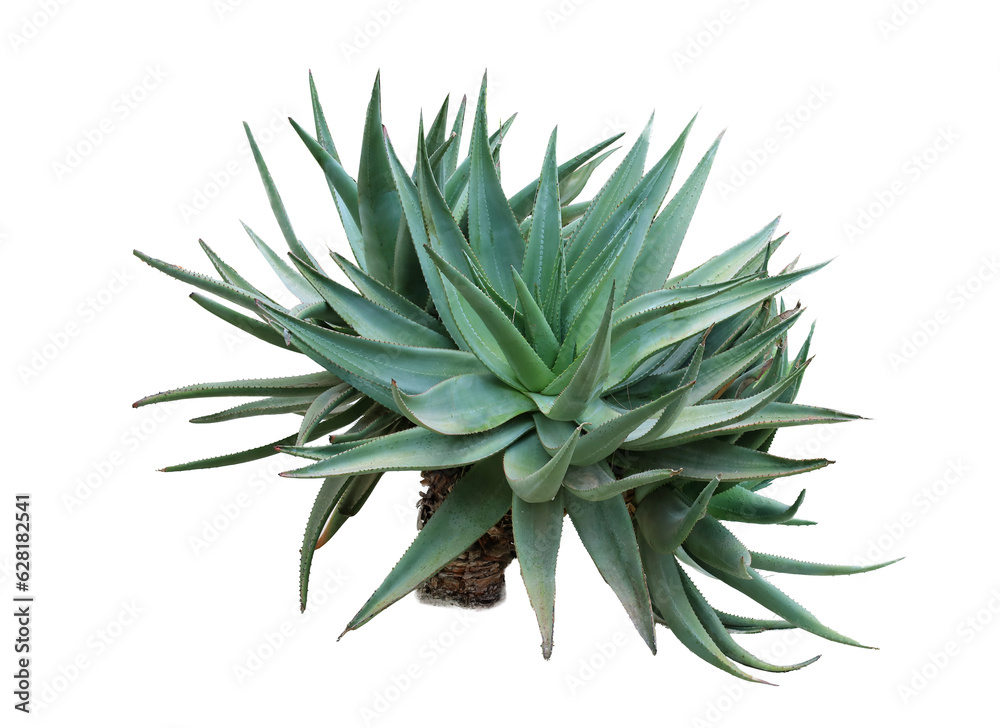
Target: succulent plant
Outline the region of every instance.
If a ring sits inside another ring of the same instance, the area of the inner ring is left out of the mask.
[[[275,442],[166,469],[185,470],[241,463],[282,452],[313,461],[282,476],[323,479],[305,530],[300,566],[301,602],[305,608],[312,557],[363,504],[386,471],[425,471],[425,484],[438,490],[412,545],[345,629],[354,630],[464,556],[456,578],[482,588],[473,560],[492,559],[500,573],[515,553],[549,658],[552,647],[556,558],[565,514],[649,648],[655,652],[654,623],[665,624],[695,655],[732,674],[754,681],[738,664],[771,672],[802,667],[769,665],[738,645],[731,634],[798,627],[839,643],[859,644],[824,626],[757,572],[846,575],[877,568],[822,565],[749,551],[723,522],[789,525],[810,524],[795,517],[805,491],[789,506],[761,494],[775,479],[825,467],[827,459],[791,460],[768,452],[778,428],[852,420],[855,415],[794,402],[806,366],[812,332],[794,358],[789,354],[788,333],[803,311],[783,306],[780,292],[822,266],[768,273],[769,260],[784,240],[776,219],[737,245],[680,275],[671,271],[719,145],[716,141],[664,206],[691,124],[646,172],[649,124],[598,192],[588,202],[575,201],[618,137],[612,137],[559,165],[553,131],[537,178],[508,198],[502,187],[497,159],[512,117],[491,135],[487,125],[485,76],[474,116],[468,153],[459,164],[466,99],[449,127],[448,99],[427,129],[419,123],[415,170],[404,168],[382,124],[379,79],[368,107],[357,180],[344,170],[310,77],[315,135],[291,122],[324,174],[356,261],[330,253],[353,288],[333,279],[298,238],[249,128],[250,145],[290,255],[287,261],[247,227],[249,236],[299,304],[285,308],[241,276],[201,242],[220,279],[202,276],[135,252],[153,267],[249,311],[242,312],[196,293],[191,295],[203,308],[266,343],[300,352],[322,368],[314,374],[191,385],[144,398],[135,405],[208,396],[250,396],[256,399],[194,421],[217,422],[259,415],[299,413],[299,431]],[[777,616],[771,619],[745,618],[715,610],[700,593],[688,572],[705,574],[754,599]],[[329,434],[328,444],[308,444]]]

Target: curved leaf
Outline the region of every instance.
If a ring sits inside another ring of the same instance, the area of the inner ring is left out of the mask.
[[[192,291],[189,297],[205,309],[235,327],[265,342],[286,350],[297,352],[294,347],[286,344],[282,335],[265,322],[238,312],[212,299]]]
[[[512,527],[517,555],[522,577],[541,632],[543,657],[547,660],[551,656],[553,641],[555,584],[555,570],[563,523],[564,509],[562,494],[560,490],[552,500],[539,503],[528,503],[515,495],[512,504]]]
[[[610,324],[614,300],[614,287],[612,286],[603,316],[594,336],[593,342],[583,357],[576,372],[545,414],[551,419],[560,420],[576,420],[600,394],[611,363],[611,338]]]
[[[750,551],[756,569],[779,573],[828,576],[849,575],[874,571],[902,560],[902,558],[876,564],[856,566],[822,564],[799,560],[791,558],[760,553]]]
[[[295,445],[301,445],[309,440],[309,436],[322,420],[340,409],[341,412],[351,409],[349,401],[357,397],[358,393],[347,384],[341,384],[331,388],[315,398],[304,415]]]
[[[193,418],[190,422],[199,424],[208,423],[215,423],[256,416],[295,413],[303,414],[313,402],[314,397],[277,397],[267,398],[241,404],[216,413]]]
[[[553,380],[554,375],[514,325],[492,299],[433,250],[429,249],[429,253],[442,274],[453,287],[463,306],[467,307],[466,316],[474,316],[473,324],[481,322],[495,341],[510,368],[523,386],[529,391],[541,391]],[[477,348],[470,339],[469,345]]]
[[[343,382],[340,378],[328,372],[319,372],[312,374],[274,378],[238,380],[222,382],[189,385],[145,397],[134,403],[132,407],[139,407],[150,404],[189,399],[222,396],[281,396],[288,397],[317,396],[329,388]]]
[[[642,534],[650,546],[661,553],[672,553],[688,538],[697,523],[705,516],[708,504],[719,483],[718,479],[712,479],[694,501],[689,503],[676,489],[669,487],[659,488],[642,498],[636,509],[636,521]]]
[[[801,628],[831,641],[861,647],[865,646],[826,627],[809,612],[761,576],[750,566],[747,570],[751,579],[740,579],[717,569],[696,559],[697,563],[707,572],[729,586],[743,593],[772,612]]]
[[[722,138],[721,133],[687,179],[662,212],[653,220],[634,265],[624,298],[628,300],[644,293],[663,288],[696,208]],[[683,146],[683,135],[680,141]]]
[[[554,279],[558,269],[558,261],[561,250],[561,216],[558,177],[555,156],[557,130],[553,129],[546,151],[531,217],[531,224],[522,267],[523,279],[528,291],[538,291],[539,301],[543,307],[553,293]]]
[[[617,478],[606,464],[599,463],[588,466],[571,466],[568,470],[563,483],[569,489],[579,498],[590,501],[598,501],[618,496],[626,491],[647,486],[658,485],[672,479],[678,475],[680,471],[666,470],[652,470],[631,475],[624,478]]]
[[[374,278],[391,287],[394,280],[393,274],[396,241],[403,212],[385,147],[381,114],[380,77],[377,73],[367,113],[361,151],[361,157],[358,177],[359,219],[365,247],[365,270]]]
[[[530,503],[540,503],[550,501],[559,491],[579,439],[579,428],[554,455],[550,456],[542,445],[537,434],[533,432],[506,449],[503,460],[505,476],[511,488],[520,499]]]
[[[305,611],[307,601],[309,580],[313,555],[316,549],[321,530],[326,523],[348,485],[351,478],[347,476],[325,479],[316,497],[308,519],[300,552],[300,577],[299,581],[300,601],[300,611]]]
[[[432,576],[471,545],[502,518],[511,507],[512,496],[503,476],[498,458],[490,458],[473,466],[454,486],[441,505],[418,533],[414,541],[372,596],[345,628],[344,633],[358,628]]]
[[[244,127],[249,141],[251,151],[266,191],[270,206],[290,251],[317,267],[318,264],[309,252],[300,242],[293,231],[290,220],[270,174],[248,124],[244,123]]]
[[[597,155],[623,136],[625,133],[619,133],[595,145],[559,166],[558,171],[560,188],[575,189],[578,185],[581,190],[592,172],[593,167],[588,171],[584,171],[584,166]],[[529,215],[536,197],[540,180],[536,178],[510,198],[510,205],[518,220],[522,220]],[[562,204],[568,203],[570,199],[562,199]]]
[[[535,409],[534,401],[503,383],[490,374],[466,374],[447,379],[419,394],[410,395],[403,392],[397,387],[393,386],[393,394],[400,409],[415,424],[445,435],[458,435],[478,433],[494,428],[521,414]]]
[[[750,579],[748,569],[751,563],[751,553],[733,533],[712,516],[705,515],[696,522],[683,543],[685,551],[694,558],[739,579]]]
[[[292,257],[308,284],[360,335],[367,338],[399,344],[422,347],[451,349],[455,348],[451,339],[400,314],[360,295],[339,284],[299,259]]]
[[[470,154],[471,163],[469,185],[469,242],[494,288],[509,302],[513,302],[515,294],[509,272],[511,266],[520,272],[525,253],[525,242],[518,229],[518,224],[504,194],[490,149],[486,115],[486,77],[484,73],[479,100],[473,124]]]
[[[293,478],[326,477],[344,474],[357,474],[367,472],[409,470],[416,471],[447,468],[476,463],[505,448],[531,428],[530,419],[512,421],[483,434],[447,436],[419,428],[413,428],[376,438],[347,451],[305,467],[281,474]]]
[[[656,650],[653,618],[650,600],[631,517],[623,498],[617,497],[599,501],[586,501],[567,491],[564,499],[565,507],[584,545],[604,579],[615,592],[637,630],[651,651],[655,654]]]
[[[659,553],[652,549],[644,539],[640,537],[640,547],[653,603],[663,620],[680,642],[695,654],[710,664],[742,679],[753,682],[764,682],[744,672],[729,660],[715,643],[698,618],[687,597],[680,574],[680,569],[673,555]]]
[[[793,518],[804,500],[806,490],[802,490],[791,507],[738,485],[714,497],[709,504],[709,512],[715,517],[722,520],[760,524],[776,524],[786,522]]]
[[[793,671],[813,663],[820,658],[817,656],[805,661],[787,666],[774,665],[758,658],[747,651],[733,639],[719,615],[709,604],[682,568],[678,568],[685,592],[696,615],[713,641],[728,658],[749,667],[777,673]]]
[[[448,330],[441,321],[422,309],[406,298],[373,278],[339,254],[331,252],[332,257],[361,294],[366,298],[385,308],[395,312],[414,322],[443,334],[447,334]]]
[[[794,460],[736,446],[717,440],[709,439],[682,445],[658,451],[633,452],[629,467],[636,469],[666,468],[683,470],[683,476],[688,479],[708,481],[717,476],[724,482],[736,482],[760,478],[762,479],[785,476],[809,471],[824,467],[832,462],[825,459]]]
[[[262,304],[265,313],[286,328],[304,352],[324,367],[336,369],[338,376],[386,407],[395,410],[396,404],[391,392],[390,381],[395,380],[404,388],[411,391],[423,391],[445,379],[459,374],[483,372],[485,368],[473,354],[455,350],[414,347],[375,341],[340,333],[298,320]]]

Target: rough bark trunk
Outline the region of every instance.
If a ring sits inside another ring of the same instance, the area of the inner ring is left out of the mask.
[[[421,601],[450,604],[465,607],[490,607],[503,600],[505,593],[504,571],[515,556],[510,511],[473,545],[418,588],[417,593]],[[422,483],[425,487],[418,504],[418,530],[429,520],[467,468],[448,469],[422,472]]]

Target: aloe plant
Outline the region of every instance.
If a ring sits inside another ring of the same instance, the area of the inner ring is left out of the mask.
[[[796,355],[789,354],[788,335],[803,311],[783,305],[781,292],[823,266],[769,272],[770,259],[784,241],[777,218],[746,239],[689,271],[672,270],[719,145],[717,139],[672,197],[666,198],[692,124],[686,126],[664,155],[645,168],[652,125],[647,125],[596,195],[578,202],[593,172],[613,151],[616,135],[560,164],[553,130],[537,178],[510,196],[502,187],[497,161],[513,116],[491,135],[487,125],[485,76],[475,110],[467,154],[460,153],[467,100],[450,121],[448,98],[427,128],[421,118],[414,170],[403,165],[383,125],[378,77],[367,112],[357,178],[345,171],[311,79],[314,132],[291,122],[326,179],[355,260],[330,253],[351,286],[337,281],[299,240],[249,128],[250,145],[289,254],[281,257],[248,227],[249,237],[299,303],[285,308],[236,272],[202,241],[219,278],[205,277],[135,252],[149,265],[215,296],[191,295],[204,309],[266,343],[298,352],[319,366],[314,374],[190,385],[146,397],[134,405],[203,397],[253,397],[195,422],[292,413],[302,416],[298,430],[275,442],[167,468],[180,471],[242,463],[284,452],[309,461],[282,476],[322,480],[306,526],[300,561],[300,598],[304,609],[313,555],[359,512],[386,471],[423,471],[425,485],[416,539],[344,631],[357,629],[414,589],[465,605],[495,603],[503,593],[503,570],[515,556],[540,629],[544,658],[552,651],[556,559],[565,515],[650,650],[656,651],[654,624],[663,624],[694,654],[735,676],[757,681],[739,666],[780,673],[809,663],[778,667],[756,658],[737,643],[732,634],[798,627],[839,643],[859,644],[821,624],[759,573],[848,574],[879,568],[822,565],[750,551],[724,523],[808,525],[796,516],[805,491],[789,506],[763,495],[774,480],[828,466],[827,459],[789,459],[769,452],[778,428],[846,422],[856,415],[794,402],[809,360],[812,330]],[[745,594],[775,614],[767,619],[736,616],[710,606],[694,583],[693,571]]]

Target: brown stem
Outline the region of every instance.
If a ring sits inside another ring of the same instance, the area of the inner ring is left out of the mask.
[[[504,571],[515,556],[510,511],[498,523],[491,528],[473,545],[418,588],[418,598],[429,603],[443,603],[466,607],[488,607],[499,603],[505,595]],[[466,467],[422,472],[422,482],[425,487],[418,504],[418,529],[427,523],[457,481],[464,474]]]

